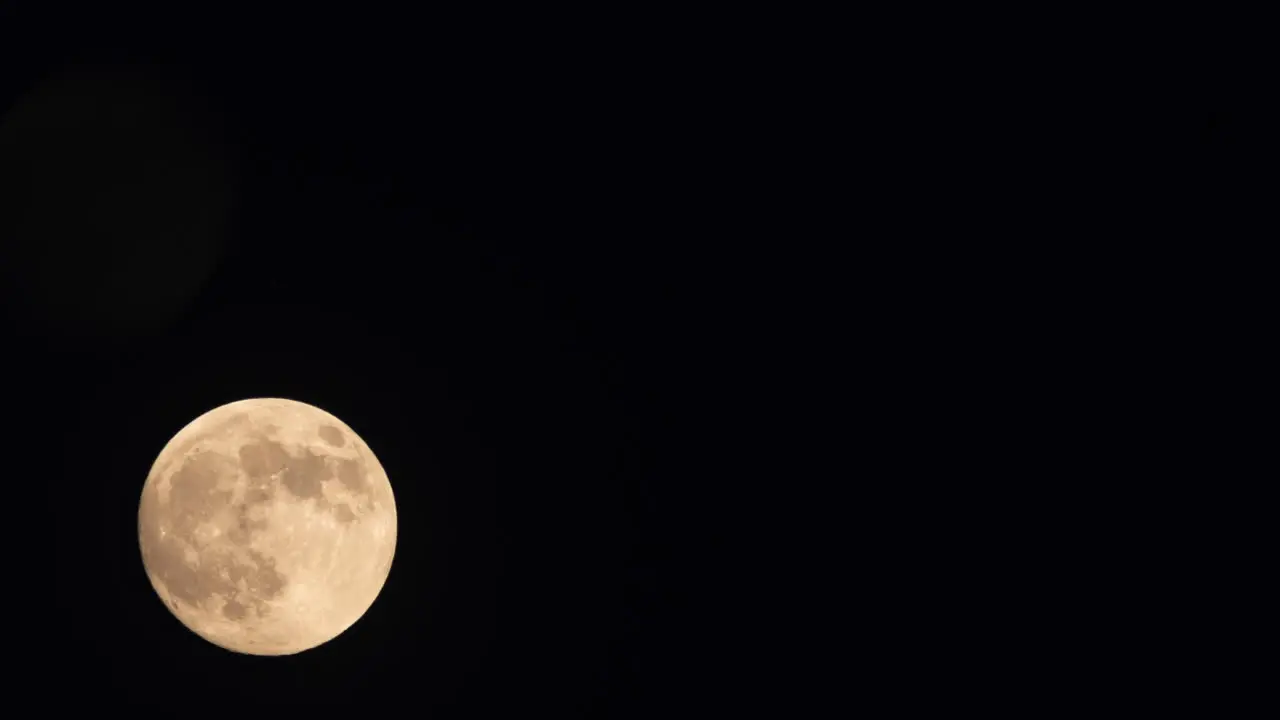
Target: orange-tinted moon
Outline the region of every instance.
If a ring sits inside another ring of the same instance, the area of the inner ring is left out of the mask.
[[[229,650],[256,655],[288,655],[316,647],[342,634],[370,608],[387,579],[396,545],[397,515],[391,484],[373,452],[353,430],[331,414],[305,403],[282,399],[249,399],[221,406],[198,417],[174,436],[156,458],[143,489],[139,512],[139,538],[143,562],[154,589],[176,618],[204,639]]]

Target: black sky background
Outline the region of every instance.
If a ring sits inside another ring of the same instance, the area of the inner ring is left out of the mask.
[[[857,703],[954,702],[954,698],[1090,697],[1076,686],[1127,683],[1155,644],[1110,630],[1153,615],[1137,589],[1146,583],[1108,536],[1097,563],[1080,561],[1078,517],[1114,516],[1128,537],[1135,517],[1116,498],[1141,474],[1106,460],[1085,473],[1102,491],[1045,482],[1062,460],[1117,452],[1103,428],[1126,443],[1140,416],[1183,402],[1151,368],[1196,351],[1165,352],[1148,330],[1165,319],[1179,341],[1202,345],[1188,323],[1225,338],[1258,337],[1229,323],[1265,284],[1240,279],[1268,267],[1233,239],[1262,236],[1271,115],[1240,101],[1257,93],[1212,80],[1216,92],[1144,113],[1142,92],[1125,104],[1082,97],[1075,113],[1028,111],[1027,84],[964,70],[972,48],[922,47],[896,39],[794,38],[774,18],[728,13],[522,10],[488,14],[442,5],[396,9],[61,2],[0,3],[0,397],[6,445],[6,564],[0,578],[11,697],[75,711],[139,704],[180,712],[314,704],[451,716],[657,717],[761,708],[780,697],[787,716],[816,695],[790,690],[783,678],[828,683]],[[377,604],[344,636],[298,657],[267,659],[230,655],[187,631],[162,608],[141,567],[136,538],[137,494],[158,451],[188,421],[218,404],[253,396],[288,396],[330,409],[366,438],[393,480],[401,520],[395,567]],[[1030,569],[1053,579],[1044,598],[1026,594]],[[828,55],[853,44],[861,58],[851,71]],[[996,52],[996,63],[1036,71],[1035,63]],[[1030,84],[1059,101],[1056,85],[1037,75]],[[1155,402],[1131,390],[1149,380]]]
[[[18,501],[32,508],[10,527],[20,546],[13,601],[26,608],[9,644],[22,681],[52,703],[225,709],[261,703],[389,706],[472,715],[551,711],[565,716],[653,717],[676,703],[722,703],[736,652],[758,640],[715,586],[736,560],[720,555],[719,515],[732,513],[729,464],[709,461],[731,427],[719,418],[739,363],[714,349],[745,323],[734,290],[733,190],[754,151],[730,152],[747,134],[720,107],[737,82],[696,37],[696,20],[667,27],[660,42],[641,21],[526,16],[477,20],[435,10],[423,15],[139,8],[37,3],[6,8],[4,112],[68,75],[97,89],[96,107],[180,108],[159,120],[95,120],[57,103],[5,137],[3,241],[7,413],[20,437]],[[267,659],[228,654],[187,631],[161,606],[143,573],[136,542],[137,495],[157,452],[188,421],[223,402],[258,396],[283,396],[325,407],[356,429],[377,453],[394,484],[400,518],[398,553],[387,586],[366,617],[332,643],[294,657]],[[225,168],[226,192],[172,181],[190,176],[156,138],[176,127]]]

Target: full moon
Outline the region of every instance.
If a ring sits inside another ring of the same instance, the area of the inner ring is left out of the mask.
[[[248,399],[224,405],[201,415],[176,434],[160,452],[146,480],[139,508],[139,540],[143,563],[153,588],[175,617],[196,634],[226,650],[255,655],[289,655],[316,647],[347,631],[371,607],[387,579],[396,545],[397,515],[390,480],[372,451],[350,427],[320,408],[287,399]]]

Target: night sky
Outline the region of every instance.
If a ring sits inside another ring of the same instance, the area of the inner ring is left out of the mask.
[[[101,709],[142,702],[173,713],[201,708],[250,713],[254,703],[346,705],[475,715],[554,712],[560,717],[657,717],[693,696],[713,707],[726,687],[734,610],[700,593],[724,567],[706,548],[727,472],[707,459],[724,426],[710,421],[711,391],[736,373],[704,352],[735,327],[717,211],[733,171],[720,154],[735,132],[706,111],[728,81],[674,59],[684,42],[674,34],[657,45],[638,23],[601,17],[598,32],[578,32],[554,17],[461,18],[445,12],[333,14],[167,10],[29,3],[3,18],[5,79],[0,164],[6,414],[21,431],[7,479],[32,511],[11,524],[10,554],[25,566],[4,580],[22,614],[9,616],[11,665],[43,703]],[[374,607],[350,631],[318,649],[288,658],[240,657],[201,640],[170,615],[147,582],[135,539],[139,492],[159,449],[188,421],[225,402],[264,395],[297,399],[329,410],[357,430],[378,455],[394,485],[400,536],[391,576]]]
[[[1219,381],[1187,347],[1209,348],[1228,361],[1267,354],[1216,350],[1262,334],[1237,328],[1239,308],[1267,307],[1246,275],[1270,269],[1240,237],[1264,239],[1271,116],[1240,101],[1258,94],[1241,78],[1140,122],[1143,93],[1124,90],[1133,108],[1082,97],[1076,113],[1042,113],[1027,92],[1057,86],[963,71],[972,51],[871,36],[817,39],[812,17],[794,34],[772,15],[633,12],[628,8],[467,12],[447,4],[326,5],[0,0],[0,451],[4,685],[11,708],[80,713],[143,705],[168,714],[254,715],[264,705],[452,717],[824,717],[820,684],[865,707],[1035,696],[1038,703],[1081,697],[1094,677],[1110,692],[1182,638],[1157,612],[1182,590],[1142,595],[1155,538],[1199,537],[1200,507],[1163,515],[1188,527],[1150,533],[1116,496],[1141,486],[1113,456],[1063,485],[1045,480],[1061,465],[1131,445],[1143,469],[1159,454],[1131,439],[1136,428],[1182,420],[1183,384]],[[265,395],[314,403],[350,424],[376,453],[394,486],[400,522],[396,556],[386,587],[363,620],[323,647],[284,659],[238,656],[198,638],[165,609],[145,576],[137,541],[138,496],[157,453],[189,421],[223,403]],[[1127,640],[1138,617],[1149,619],[1156,642]],[[1197,582],[1179,558],[1174,589]],[[1096,529],[1120,515],[1121,539]],[[1156,343],[1162,321],[1177,342]],[[1083,532],[1100,551],[1075,548]]]

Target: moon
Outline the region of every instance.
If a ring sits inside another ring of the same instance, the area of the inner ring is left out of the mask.
[[[208,411],[179,431],[159,453],[144,484],[137,523],[142,560],[153,588],[174,616],[197,635],[222,648],[251,655],[290,655],[316,647],[337,637],[361,618],[377,598],[389,574],[397,539],[397,513],[390,481],[373,452],[349,426],[322,409],[289,399],[262,398],[237,401]]]

